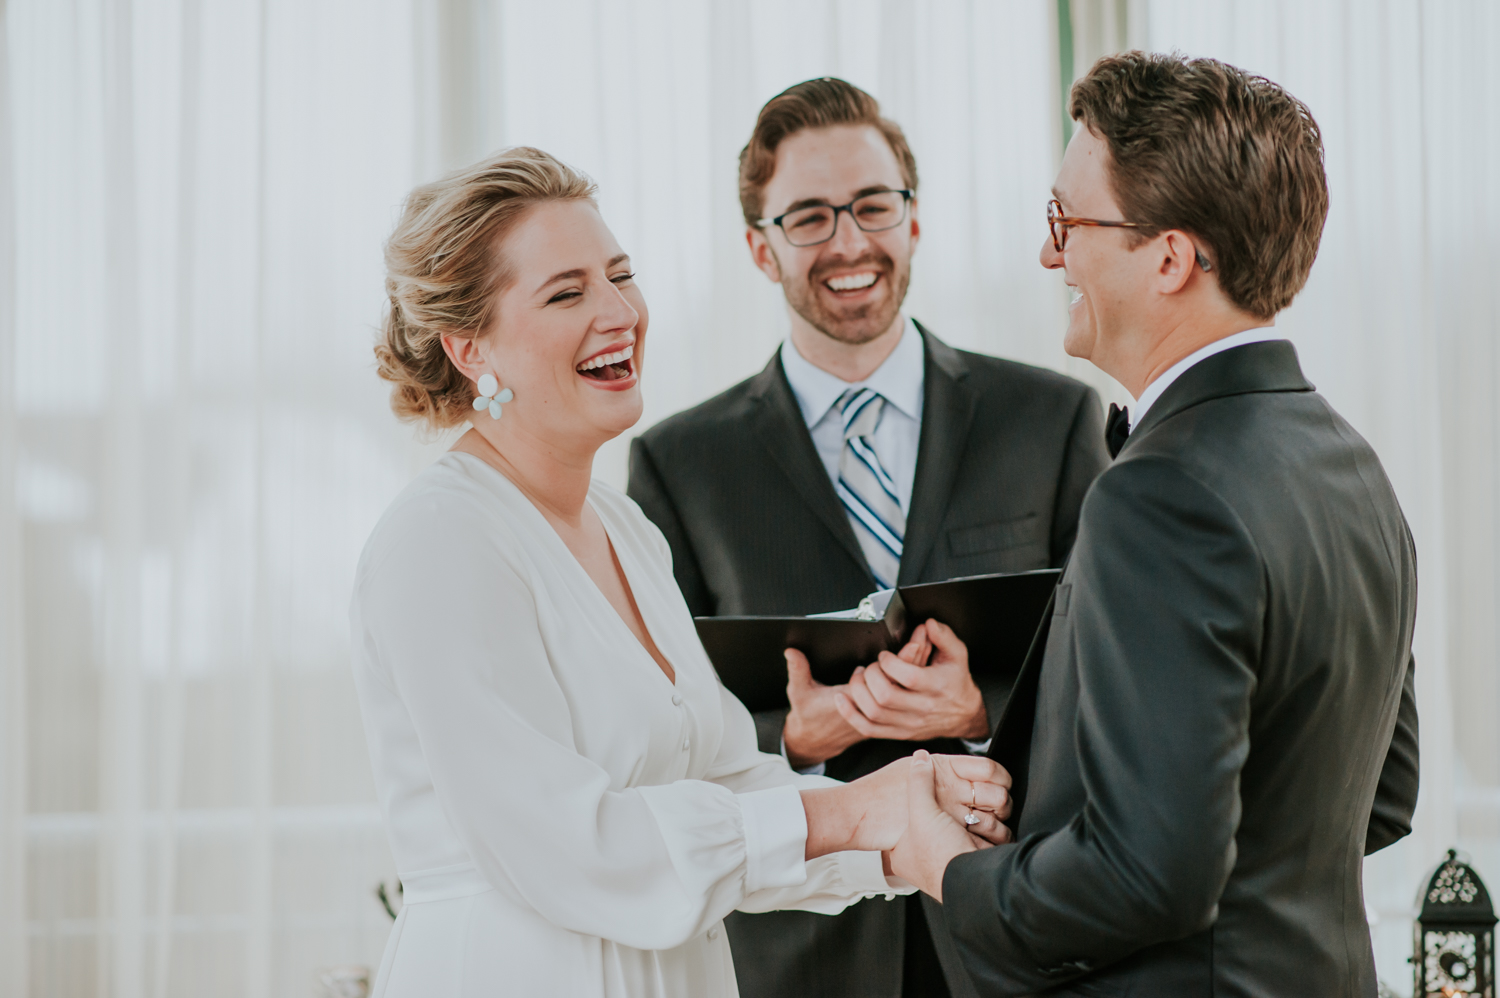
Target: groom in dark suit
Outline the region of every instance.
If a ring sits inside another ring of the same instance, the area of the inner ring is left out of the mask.
[[[1137,397],[1135,424],[1111,413],[1118,456],[1087,493],[1074,552],[1056,591],[1049,630],[1032,648],[990,750],[1012,773],[1014,842],[982,850],[930,804],[930,765],[912,764],[912,823],[892,858],[895,871],[937,899],[971,976],[985,995],[1376,995],[1376,977],[1361,888],[1362,858],[1408,833],[1417,793],[1417,729],[1411,648],[1417,570],[1411,537],[1388,479],[1371,448],[1304,379],[1294,348],[1269,327],[1304,284],[1315,256],[1328,204],[1319,131],[1308,109],[1273,83],[1218,62],[1134,53],[1102,59],[1072,90],[1070,112],[1080,123],[1059,171],[1042,260],[1076,290],[1065,347],[1113,375]],[[949,630],[929,625],[938,660],[961,666],[965,650]]]
[[[918,235],[916,164],[898,125],[881,117],[875,99],[841,80],[819,79],[794,86],[765,105],[741,159],[740,194],[753,262],[786,293],[792,335],[762,372],[708,402],[663,421],[633,442],[628,491],[671,543],[677,580],[694,615],[802,614],[850,608],[875,589],[965,575],[1058,567],[1071,549],[1083,493],[1105,463],[1100,404],[1092,389],[1058,374],[952,348],[901,312]],[[1015,677],[972,678],[966,666],[923,670],[919,681],[900,687],[875,667],[844,687],[815,684],[799,654],[764,666],[789,677],[790,709],[756,715],[761,747],[806,770],[852,780],[922,746],[944,752],[983,751]],[[835,917],[793,911],[731,916],[727,923],[741,993],[750,998],[781,996],[968,996],[974,994],[932,902],[918,895],[897,901],[868,900]]]

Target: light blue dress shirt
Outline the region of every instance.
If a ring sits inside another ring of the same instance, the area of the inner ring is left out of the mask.
[[[867,387],[879,393],[887,402],[873,436],[873,447],[882,465],[895,483],[902,513],[909,516],[920,442],[921,423],[925,392],[925,352],[922,337],[912,318],[905,317],[900,342],[882,364],[865,381],[849,383],[811,363],[799,353],[789,338],[781,347],[782,366],[817,451],[831,482],[837,483],[844,444],[842,422],[833,404],[849,389]],[[974,755],[988,751],[989,740],[978,742],[963,740],[965,747]],[[797,771],[812,775],[822,775],[826,765],[822,763]],[[786,755],[784,738],[780,750]]]

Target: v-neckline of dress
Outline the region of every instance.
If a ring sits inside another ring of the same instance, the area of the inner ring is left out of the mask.
[[[669,678],[645,645],[635,634],[596,582],[557,532],[552,524],[523,491],[500,470],[478,456],[462,451],[450,451],[449,453],[469,458],[500,479],[525,505],[530,514],[536,518],[547,535],[565,559],[580,576],[632,644],[639,650],[652,671],[675,691],[679,689],[682,670],[663,647],[647,618],[647,612],[638,596],[630,565],[633,555],[617,544],[607,516],[593,501],[594,484],[592,480],[585,501],[599,519],[614,559],[618,561],[629,598],[634,603],[643,628],[672,669],[674,678]]]

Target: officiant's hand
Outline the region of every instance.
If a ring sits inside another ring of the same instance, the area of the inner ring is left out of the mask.
[[[948,865],[955,856],[1010,840],[1010,830],[1001,824],[996,833],[982,838],[968,830],[961,820],[941,804],[941,782],[935,761],[943,757],[932,757],[924,750],[919,750],[910,759],[901,761],[907,766],[908,790],[908,812],[906,828],[888,858],[891,872],[941,902],[943,878]],[[1008,794],[1004,811],[1009,812]]]
[[[800,650],[785,649],[789,678],[787,693],[791,708],[784,724],[783,739],[789,760],[795,768],[804,769],[833,758],[866,737],[846,720],[838,705],[839,696],[847,691],[847,686],[826,686],[813,679],[808,661]],[[915,667],[925,666],[932,649],[921,626],[898,656],[902,661]]]
[[[923,741],[946,736],[980,741],[990,736],[990,723],[982,695],[969,673],[967,646],[944,624],[932,619],[918,626],[899,656],[883,651],[876,663],[857,669],[847,685],[835,693],[835,705],[842,719],[863,737]],[[929,646],[935,652],[927,666],[913,653]]]
[[[839,712],[836,700],[842,686],[826,686],[813,679],[808,660],[801,651],[789,648],[784,651],[788,674],[787,692],[790,708],[783,728],[783,740],[789,762],[796,768],[804,769],[836,756],[865,737],[846,722]]]

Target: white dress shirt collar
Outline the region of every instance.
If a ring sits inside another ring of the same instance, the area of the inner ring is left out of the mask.
[[[782,366],[806,423],[810,428],[819,423],[833,404],[851,387],[869,387],[913,420],[921,420],[925,358],[921,334],[910,317],[904,319],[900,341],[879,368],[863,381],[851,384],[817,367],[800,354],[788,337],[781,349]]]
[[[1136,401],[1136,413],[1130,421],[1131,430],[1139,426],[1152,406],[1175,380],[1198,363],[1214,355],[1240,346],[1282,338],[1273,327],[1259,327],[1236,333],[1206,345],[1175,364],[1146,387]]]

